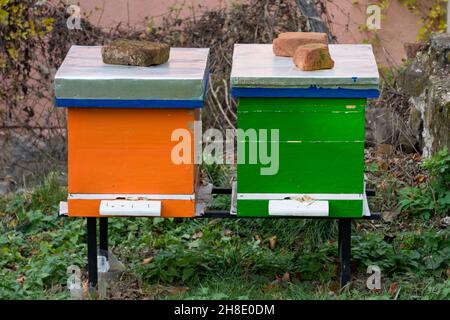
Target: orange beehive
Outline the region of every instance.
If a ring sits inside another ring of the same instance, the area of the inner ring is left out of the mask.
[[[68,108],[68,215],[84,217],[115,216],[139,216],[190,217],[195,215],[195,200],[198,169],[194,162],[194,149],[195,143],[194,122],[200,120],[205,84],[208,49],[172,48],[168,64],[151,67],[131,67],[102,64],[100,47],[75,47],[71,48],[56,76],[56,104]],[[172,138],[176,129],[182,129],[189,133],[189,141],[182,141],[190,146],[189,162],[175,163],[172,158],[173,149],[181,140]],[[122,204],[126,201],[123,211],[99,209],[103,206]],[[136,209],[149,201],[151,208],[159,207],[159,211]]]

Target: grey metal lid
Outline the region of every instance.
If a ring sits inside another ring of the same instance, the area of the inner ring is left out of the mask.
[[[349,44],[343,44],[329,45],[330,54],[335,62],[334,68],[329,70],[303,71],[297,68],[291,58],[275,56],[272,50],[272,44],[235,44],[234,49],[231,77],[231,87],[236,88],[276,88],[283,89],[287,88],[296,89],[320,88],[337,89],[349,89],[378,90],[379,84],[379,75],[375,58],[373,54],[371,45]]]
[[[95,105],[96,101],[103,102],[112,100],[126,101],[165,101],[203,101],[207,80],[207,68],[209,49],[205,48],[171,48],[168,63],[149,67],[125,66],[104,64],[101,55],[101,46],[72,46],[55,76],[55,94],[58,106],[72,106],[71,103],[84,103],[87,99],[90,105]]]

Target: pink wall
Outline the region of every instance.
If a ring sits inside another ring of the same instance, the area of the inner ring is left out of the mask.
[[[87,14],[91,22],[106,28],[115,26],[120,22],[125,24],[130,23],[133,27],[145,29],[145,18],[154,17],[158,22],[158,17],[168,12],[171,7],[182,7],[181,16],[190,15],[192,6],[198,9],[199,4],[212,8],[227,6],[234,0],[166,0],[162,1],[152,0],[79,0],[80,7],[83,14]],[[384,65],[399,65],[405,56],[403,42],[415,42],[418,30],[418,17],[404,8],[398,1],[393,0],[385,13],[386,18],[381,21],[381,29],[376,32],[380,40],[373,42],[378,63]],[[366,22],[366,9],[369,4],[376,3],[376,0],[362,0],[358,1],[350,0],[326,0],[326,5],[330,19],[332,32],[336,35],[339,43],[360,43],[369,38],[368,33],[359,31],[359,27]],[[370,32],[373,38],[374,33]]]
[[[116,26],[120,22],[138,27],[146,26],[144,22],[146,18],[155,17],[158,21],[158,17],[167,13],[173,8],[182,8],[181,16],[188,16],[193,8],[198,10],[198,5],[206,6],[209,8],[225,7],[234,0],[162,0],[78,0],[82,13],[88,14],[91,22],[107,28]]]
[[[390,5],[386,10],[381,13],[386,16],[381,21],[381,29],[375,31],[360,31],[359,27],[365,24],[367,18],[366,13],[366,9],[368,5],[376,3],[377,1],[359,0],[357,4],[352,4],[353,0],[327,0],[326,3],[331,19],[331,29],[334,35],[336,35],[339,43],[361,43],[371,37],[378,63],[384,65],[398,65],[406,55],[403,46],[404,42],[415,42],[418,34],[419,27],[418,23],[419,17],[406,9],[402,4],[397,1],[390,1]]]

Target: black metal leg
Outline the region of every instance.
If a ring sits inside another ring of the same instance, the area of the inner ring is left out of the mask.
[[[100,244],[99,246],[100,250],[100,254],[104,256],[108,259],[108,218],[104,217],[100,218],[99,217],[100,223]]]
[[[339,219],[339,238],[338,245],[340,261],[341,266],[340,271],[340,278],[341,288],[348,284],[351,278],[351,264],[350,266],[351,260],[351,219]]]
[[[97,245],[96,224],[97,218],[93,218],[89,217],[87,220],[88,245],[88,273],[89,285],[90,289],[96,288],[98,280],[97,259]]]
[[[338,219],[338,252],[339,262],[341,257],[341,251],[340,253],[341,247],[342,237],[341,233],[342,235],[341,228],[341,219]]]

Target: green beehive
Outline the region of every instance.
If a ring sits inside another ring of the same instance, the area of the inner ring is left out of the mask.
[[[234,51],[231,83],[233,96],[239,98],[238,118],[237,214],[241,216],[288,216],[361,217],[368,212],[364,184],[364,132],[366,99],[378,97],[379,76],[371,45],[329,45],[330,53],[336,64],[332,70],[302,71],[295,66],[291,58],[274,56],[271,44],[235,44]]]

